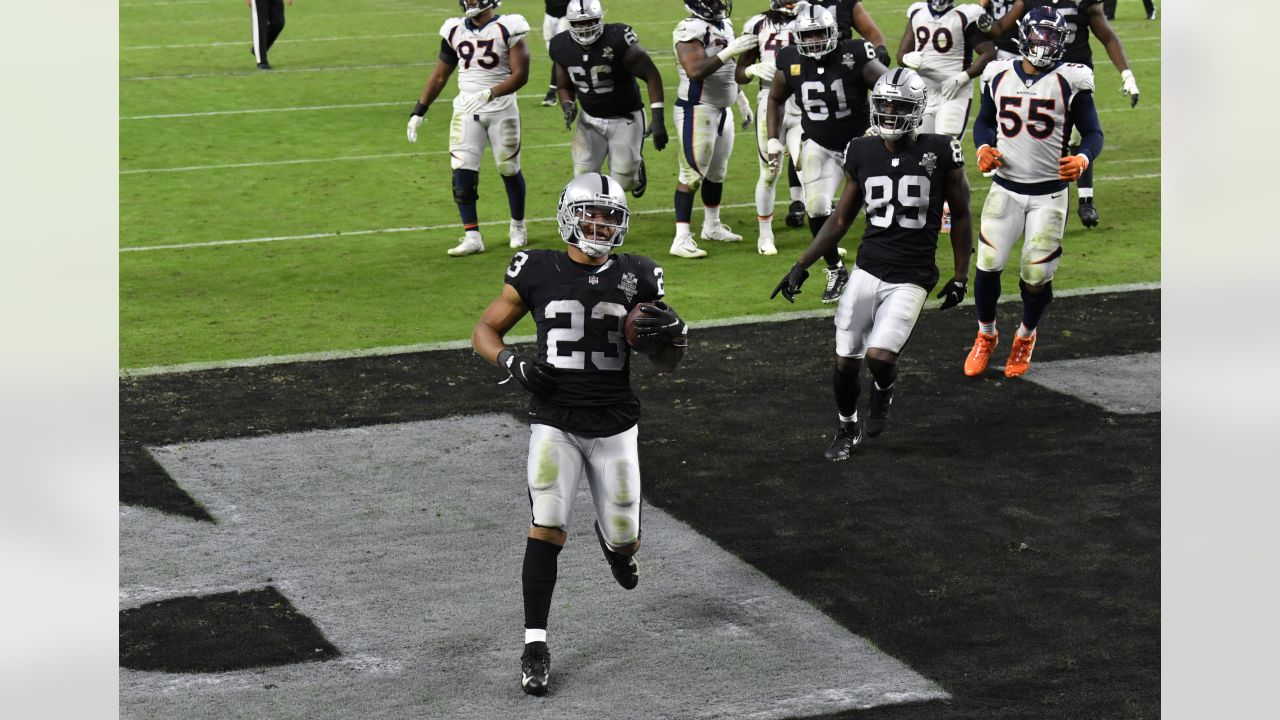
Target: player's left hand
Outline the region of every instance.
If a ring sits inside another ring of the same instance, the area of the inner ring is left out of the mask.
[[[750,127],[754,119],[754,115],[752,111],[750,103],[745,94],[739,90],[736,102],[742,118],[742,126],[744,129]]]
[[[561,105],[566,128],[570,128],[577,115],[577,107],[575,102],[571,101],[563,101]]]
[[[1133,73],[1129,68],[1121,72],[1122,84],[1121,92],[1130,98],[1131,107],[1136,107],[1139,100],[1139,89]]]
[[[962,70],[947,78],[941,83],[940,94],[944,102],[955,99],[960,93],[964,86],[973,80],[968,73]]]
[[[962,302],[967,292],[967,280],[962,280],[952,277],[943,287],[936,297],[944,300],[939,310],[945,310],[955,306]]]
[[[1059,165],[1059,179],[1067,181],[1075,181],[1082,175],[1089,165],[1089,160],[1087,156],[1082,154],[1070,155],[1060,158]]]
[[[782,154],[785,152],[785,147],[779,139],[775,138],[769,138],[766,144],[766,161],[775,173],[780,166]]]
[[[665,148],[669,141],[668,133],[664,123],[658,122],[650,126],[654,148],[660,152]]]
[[[488,88],[477,92],[461,96],[462,102],[457,106],[457,111],[463,114],[468,114],[475,113],[492,100],[492,93]]]
[[[636,335],[640,338],[655,337],[677,346],[684,346],[687,342],[687,325],[672,308],[662,301],[656,301],[642,305],[641,310],[644,315],[634,321]]]
[[[794,297],[801,293],[801,287],[809,275],[806,268],[797,262],[792,267],[787,274],[778,284],[770,296],[771,300],[781,293],[788,302],[794,303]]]
[[[915,70],[919,70],[923,60],[923,54],[919,51],[911,51],[904,54],[902,61],[902,66]]]

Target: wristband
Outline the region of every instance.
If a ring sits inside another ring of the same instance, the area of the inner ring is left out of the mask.
[[[1121,72],[1121,76],[1122,80],[1130,81],[1134,79],[1134,75],[1131,69],[1127,68]]]
[[[664,102],[653,102],[650,106],[651,109],[656,110],[660,110],[664,108]]]
[[[504,369],[507,369],[507,363],[510,358],[516,354],[508,348],[503,348],[498,354],[496,359],[498,366]]]
[[[726,64],[731,61],[734,57],[728,48],[726,48],[715,55],[722,63],[722,64]]]
[[[428,106],[420,102],[416,102],[413,110],[412,115],[421,117],[424,116],[428,108]]]

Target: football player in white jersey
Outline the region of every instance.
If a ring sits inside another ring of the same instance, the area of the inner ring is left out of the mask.
[[[776,70],[777,51],[793,42],[789,26],[796,13],[796,0],[771,0],[770,9],[747,20],[743,27],[743,33],[758,36],[758,47],[743,53],[737,64],[736,77],[739,83],[745,85],[758,77],[760,84],[756,109],[756,136],[759,171],[755,195],[759,227],[757,249],[760,254],[773,255],[777,253],[772,225],[777,181],[781,173],[779,168],[767,161],[766,152],[768,135],[766,119],[769,92]],[[793,98],[786,103],[782,134],[785,143],[799,147],[800,125],[800,111]],[[800,202],[803,209],[802,191],[797,177],[795,186],[791,187],[792,203]]]
[[[900,43],[898,57],[901,65],[917,70],[926,83],[929,100],[921,131],[949,135],[958,139],[962,138],[968,119],[972,98],[972,82],[996,55],[995,44],[976,27],[977,19],[986,15],[979,5],[956,5],[953,0],[929,0],[911,4],[907,10],[908,22]]]
[[[1067,28],[1064,17],[1052,8],[1038,7],[1025,15],[1018,26],[1021,58],[990,63],[982,75],[983,94],[981,108],[973,130],[980,171],[995,171],[994,181],[982,210],[974,293],[979,329],[973,347],[964,364],[964,373],[970,377],[982,374],[999,339],[995,323],[1002,271],[1017,240],[1023,238],[1020,279],[1023,313],[1004,371],[1006,377],[1019,377],[1027,371],[1036,342],[1036,329],[1045,309],[1052,299],[1052,280],[1062,252],[1062,241],[1068,207],[1068,183],[1077,180],[1102,151],[1103,137],[1093,99],[1094,80],[1092,71],[1084,65],[1062,62]],[[1077,155],[1068,150],[1073,127],[1081,133],[1081,144]]]
[[[437,64],[428,78],[408,122],[407,138],[416,143],[419,126],[424,122],[426,112],[439,95],[453,71],[459,69],[458,94],[454,99],[449,145],[453,175],[453,196],[461,217],[465,233],[458,245],[447,252],[454,257],[484,252],[476,207],[481,156],[489,145],[508,196],[510,213],[509,244],[514,249],[528,244],[524,220],[526,187],[520,164],[521,128],[515,93],[528,82],[529,52],[524,40],[530,28],[523,15],[497,15],[500,0],[458,0],[465,17],[447,19],[440,29],[441,43]]]
[[[698,247],[692,235],[691,224],[694,191],[700,186],[705,213],[701,239],[735,242],[743,239],[720,221],[720,206],[728,163],[733,147],[735,118],[732,107],[736,100],[749,125],[751,113],[749,103],[739,90],[735,75],[737,57],[757,45],[758,37],[747,34],[735,36],[730,20],[731,0],[686,0],[685,7],[690,16],[679,23],[672,34],[680,82],[673,120],[680,143],[678,184],[675,194],[676,231],[669,254],[685,258],[701,258],[707,255],[706,250]]]

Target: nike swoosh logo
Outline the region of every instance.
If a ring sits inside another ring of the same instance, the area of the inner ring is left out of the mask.
[[[1059,194],[1051,195],[1051,199],[1056,199],[1062,196],[1062,193],[1057,193]]]

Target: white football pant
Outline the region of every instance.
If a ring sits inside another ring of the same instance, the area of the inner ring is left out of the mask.
[[[644,111],[636,111],[627,116],[612,118],[597,118],[585,112],[579,113],[572,143],[572,152],[575,175],[601,171],[607,156],[609,165],[609,175],[618,181],[625,191],[634,187],[639,167],[645,128]]]
[[[567,529],[580,480],[586,476],[601,529],[607,542],[615,548],[637,541],[640,534],[641,488],[638,452],[638,426],[608,437],[583,437],[543,424],[532,424],[527,469],[527,481],[531,502],[533,522],[537,526]]]
[[[519,110],[514,105],[508,109],[496,112],[466,114],[454,113],[451,124],[449,149],[452,169],[479,170],[481,157],[487,145],[491,146],[494,159],[499,173],[504,176],[513,176],[520,171],[521,131]]]
[[[1027,285],[1038,286],[1050,281],[1054,276],[1060,257],[1069,199],[1067,189],[1044,195],[1026,195],[1012,192],[997,184],[993,184],[983,207],[980,226],[977,265],[983,271],[1003,270],[1014,244],[1025,235],[1022,251],[1020,277]]]
[[[729,159],[732,153],[735,131],[735,119],[731,108],[721,108],[701,103],[688,107],[678,102],[673,109],[673,119],[681,150],[678,156],[679,182],[695,190],[704,179],[711,182],[724,182]]]
[[[768,138],[767,115],[769,88],[762,88],[758,94],[755,118],[759,173],[755,196],[758,217],[762,220],[772,215],[776,199],[776,186],[779,176],[785,173],[785,157],[780,161],[776,171],[768,164],[766,151]],[[797,155],[801,136],[801,113],[793,98],[789,98],[784,107],[780,139],[791,154],[793,146]]]
[[[836,335],[836,352],[838,356],[859,359],[865,356],[868,348],[878,348],[899,354],[910,336],[927,296],[926,289],[911,283],[891,283],[885,282],[855,266],[840,297],[835,315]]]

